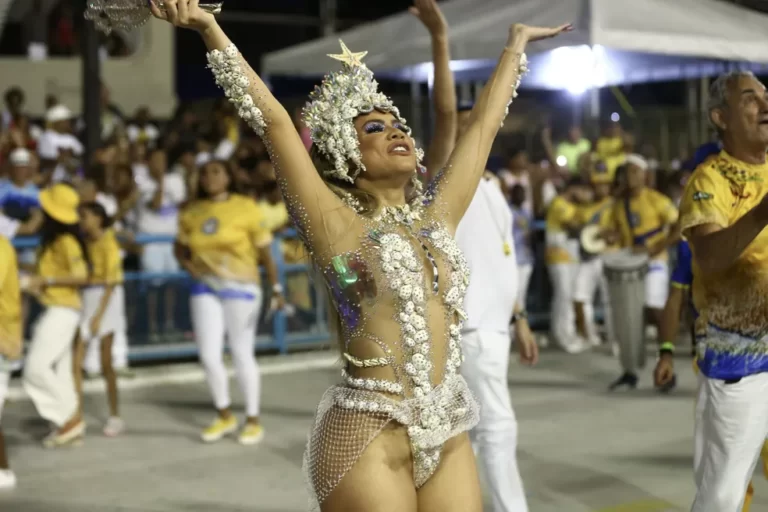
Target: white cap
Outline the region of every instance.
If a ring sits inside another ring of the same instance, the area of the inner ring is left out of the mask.
[[[45,117],[47,122],[52,123],[72,119],[74,116],[70,109],[63,105],[56,105],[48,110]]]
[[[10,153],[9,160],[12,166],[19,167],[23,167],[32,165],[32,158],[31,154],[27,149],[21,148],[17,148]]]
[[[626,164],[632,164],[638,167],[644,171],[648,170],[648,164],[646,160],[641,155],[635,154],[631,154],[626,156],[625,161]]]

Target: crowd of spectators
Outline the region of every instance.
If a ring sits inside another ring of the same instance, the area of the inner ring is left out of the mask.
[[[223,99],[202,116],[193,108],[180,108],[173,120],[156,122],[148,108],[140,108],[129,117],[111,102],[108,87],[101,87],[101,144],[88,162],[84,162],[83,122],[53,96],[46,98],[47,112],[37,123],[26,114],[24,92],[16,87],[4,92],[4,108],[0,114],[0,208],[5,215],[22,223],[18,235],[33,235],[39,223],[37,196],[41,189],[53,183],[66,182],[76,187],[84,201],[97,200],[115,220],[125,252],[125,270],[154,273],[147,299],[148,336],[155,342],[179,334],[174,321],[176,296],[173,287],[160,288],[165,276],[179,272],[170,241],[176,236],[178,211],[196,193],[198,168],[212,159],[229,161],[235,169],[240,191],[257,199],[272,230],[278,232],[291,226],[265,146],[238,118],[232,106]],[[546,158],[534,163],[525,147],[502,147],[501,168],[493,170],[518,218],[544,219],[548,206],[571,177],[588,174],[598,159],[611,174],[627,155],[637,151],[634,138],[616,122],[607,123],[599,137],[589,140],[578,126],[570,127],[559,142],[554,140],[550,129],[542,130],[540,143]],[[662,171],[650,147],[642,148],[650,167],[649,185],[655,185],[677,200],[686,177],[683,164],[673,162],[671,172]],[[294,294],[291,302],[301,313],[313,309],[307,281],[288,283]],[[520,265],[533,265],[535,237],[517,234]],[[304,255],[296,241],[284,241],[284,256],[288,262],[300,262]],[[34,265],[34,250],[20,252],[22,265]],[[157,242],[134,244],[136,234],[157,236]],[[296,127],[309,149],[309,135],[296,114]]]
[[[155,122],[148,108],[140,108],[130,118],[111,103],[108,88],[102,87],[101,144],[87,163],[81,138],[84,126],[68,107],[51,97],[43,119],[36,123],[25,113],[25,93],[16,87],[5,92],[0,128],[0,208],[4,215],[21,223],[17,235],[33,235],[40,223],[38,196],[40,190],[54,183],[65,182],[75,187],[83,201],[98,201],[113,219],[125,252],[124,267],[129,271],[141,271],[156,275],[147,297],[149,337],[156,342],[179,334],[174,324],[175,287],[161,286],[180,269],[173,253],[172,240],[177,232],[178,213],[188,199],[196,195],[198,169],[209,160],[227,160],[235,167],[240,192],[257,199],[272,230],[276,232],[289,228],[288,214],[281,198],[274,171],[263,144],[251,131],[243,129],[235,112],[227,102],[220,101],[209,115],[199,117],[192,109],[180,109],[176,117],[164,123]],[[312,309],[305,289],[294,294],[294,305],[304,309]],[[284,248],[289,261],[302,258],[303,254],[288,240]],[[139,244],[134,243],[137,234],[154,235],[157,241]],[[23,265],[33,265],[35,252],[27,250],[21,254]]]

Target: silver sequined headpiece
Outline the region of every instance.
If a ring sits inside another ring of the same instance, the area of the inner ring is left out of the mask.
[[[378,84],[375,80],[372,72],[361,60],[368,52],[352,53],[340,39],[342,54],[328,56],[343,63],[343,70],[329,73],[310,95],[310,99],[303,111],[303,120],[310,132],[312,141],[325,156],[330,159],[334,166],[333,170],[326,172],[327,176],[347,181],[352,183],[361,171],[365,171],[353,120],[360,115],[369,113],[375,110],[392,114],[404,124],[406,120],[402,117],[390,98],[378,91]],[[425,155],[422,149],[416,148],[418,166]],[[350,169],[350,161],[354,167]]]

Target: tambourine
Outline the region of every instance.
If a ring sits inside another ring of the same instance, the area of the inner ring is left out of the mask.
[[[85,14],[85,18],[94,22],[97,29],[108,35],[113,29],[132,30],[146,23],[152,16],[147,0],[89,0]],[[212,14],[220,14],[224,1],[218,2],[208,2],[198,4],[201,9]],[[164,9],[164,0],[155,0],[155,3],[162,12]]]
[[[607,249],[608,245],[606,241],[601,236],[602,231],[599,225],[589,225],[582,229],[579,237],[581,248],[584,252],[590,255],[597,255],[602,253]]]

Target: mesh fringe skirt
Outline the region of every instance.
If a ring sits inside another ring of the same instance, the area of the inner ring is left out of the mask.
[[[417,489],[425,483],[438,467],[442,446],[447,440],[474,427],[479,419],[479,406],[462,376],[455,374],[449,376],[424,397],[397,401],[382,393],[339,386],[330,387],[321,399],[303,460],[303,469],[310,497],[309,510],[315,512],[352,467],[369,444],[391,420],[406,427],[410,440],[414,466],[414,484]]]

